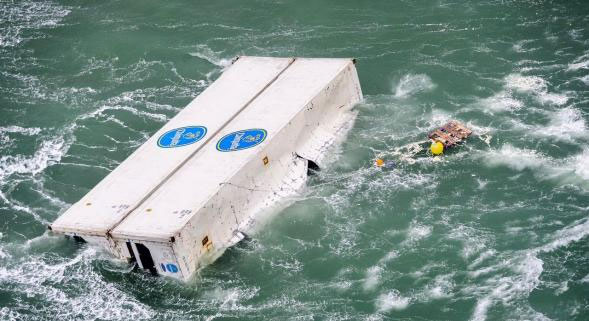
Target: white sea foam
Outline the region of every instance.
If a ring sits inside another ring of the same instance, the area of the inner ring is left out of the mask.
[[[4,146],[10,144],[11,140],[10,135],[15,133],[28,136],[33,136],[39,134],[41,131],[41,129],[36,127],[28,128],[17,126],[8,126],[4,127],[0,127],[0,146]]]
[[[539,248],[537,251],[542,252],[551,252],[559,248],[570,245],[570,243],[577,242],[589,235],[589,218],[583,218],[572,223],[566,227],[558,231],[554,236],[552,241]]]
[[[0,243],[0,259],[9,258],[10,256],[9,254],[4,252],[2,247],[2,243]],[[3,233],[0,232],[0,239],[1,241],[3,237]]]
[[[382,272],[383,272],[383,268],[379,266],[373,266],[369,268],[368,268],[366,272],[365,277],[363,284],[363,289],[366,291],[370,291],[374,290],[377,286],[379,284]]]
[[[475,268],[485,261],[486,260],[495,256],[496,255],[496,251],[492,249],[490,249],[483,252],[470,264],[469,263],[468,269],[471,270]]]
[[[516,110],[524,107],[524,103],[519,96],[526,95],[531,97],[542,104],[563,105],[567,103],[569,99],[568,95],[564,93],[556,93],[548,91],[548,83],[542,77],[536,76],[527,76],[517,73],[507,75],[503,80],[503,89],[490,97],[482,99],[481,104],[487,109],[491,111],[505,111]]]
[[[364,279],[363,286],[364,291],[371,291],[377,288],[380,283],[381,278],[382,274],[385,270],[387,263],[393,260],[399,256],[398,251],[392,250],[386,254],[378,261],[376,265],[372,266],[366,270]]]
[[[476,271],[479,275],[486,274],[481,272],[491,269],[495,274],[481,283],[474,284],[463,290],[467,293],[475,294],[478,298],[471,320],[481,321],[486,320],[488,310],[493,304],[500,303],[506,306],[514,307],[514,313],[520,319],[548,320],[545,316],[529,307],[516,304],[519,300],[527,300],[528,295],[540,284],[540,277],[543,271],[543,262],[537,255],[543,252],[550,252],[580,241],[589,235],[589,218],[583,218],[572,223],[555,233],[546,244],[533,249],[503,254],[495,260],[495,264],[484,267]],[[567,292],[568,287],[567,282],[561,282],[556,294]]]
[[[0,309],[0,320],[7,321],[17,321],[23,320],[23,317],[16,311],[12,310],[7,307],[4,307]]]
[[[538,50],[538,48],[526,48],[528,44],[533,42],[533,40],[522,40],[513,44],[512,49],[516,52],[521,53],[533,51]]]
[[[4,4],[0,13],[0,21],[3,21],[3,28],[0,28],[0,47],[14,47],[28,40],[40,37],[39,32],[40,30],[53,27],[59,24],[63,18],[69,14],[71,10],[67,7],[60,6],[51,1],[44,2],[28,1],[12,2],[10,5]]]
[[[21,302],[21,308],[27,310],[34,310],[45,315],[59,315],[61,320],[100,319],[104,320],[119,319],[128,319],[141,320],[152,319],[155,314],[151,309],[123,292],[111,283],[104,280],[93,271],[91,260],[98,254],[94,248],[86,248],[75,257],[71,259],[48,257],[36,257],[26,256],[8,266],[0,266],[0,286],[14,293],[50,303],[40,305],[36,303],[30,304],[26,301]],[[80,295],[68,293],[72,289],[65,289],[63,287],[77,287],[75,293],[81,293]],[[57,259],[57,262],[47,262]]]
[[[207,61],[214,65],[219,66],[217,67],[225,68],[231,65],[232,59],[221,58],[219,53],[214,51],[206,45],[202,44],[197,46],[198,51],[189,53],[190,56],[197,57]]]
[[[554,292],[556,296],[558,296],[564,293],[569,290],[568,281],[564,280],[566,281],[560,282],[559,286]]]
[[[589,162],[587,161],[589,158],[589,148],[585,148],[582,152],[562,160],[549,162],[546,166],[542,168],[541,174],[546,177],[540,177],[554,180],[562,184],[572,184],[581,187],[585,189],[589,189]]]
[[[548,89],[548,83],[542,78],[538,76],[526,76],[519,74],[509,74],[504,80],[506,89],[510,92],[514,92],[525,93],[533,96],[538,102],[545,104],[563,105],[566,104],[569,98],[566,94],[549,92]]]
[[[125,68],[117,69],[118,73],[113,79],[115,81],[121,84],[125,83],[134,82],[141,82],[151,78],[155,75],[154,71],[156,67],[160,67],[163,69],[168,70],[172,68],[170,63],[166,63],[159,61],[148,61],[144,59],[139,59],[138,61]],[[122,72],[124,74],[117,75]]]
[[[524,92],[533,93],[543,92],[547,90],[547,85],[546,81],[542,78],[537,76],[524,76],[520,74],[511,74],[506,76],[504,80],[505,84],[505,88],[520,92]]]
[[[582,38],[583,34],[582,31],[585,29],[572,29],[568,31],[569,36],[574,40],[579,40]]]
[[[153,113],[139,110],[133,107],[121,105],[104,105],[99,108],[89,113],[83,115],[79,117],[79,121],[80,120],[91,118],[102,118],[109,119],[127,128],[130,128],[119,120],[115,118],[108,118],[112,116],[105,113],[108,111],[119,110],[126,111],[134,115],[138,116],[142,118],[148,118],[155,121],[164,122],[168,120],[168,118],[165,114]]]
[[[453,290],[455,286],[453,281],[454,273],[449,274],[441,275],[436,276],[433,281],[427,284],[422,293],[417,296],[420,301],[427,302],[432,300],[436,300],[445,298],[449,298],[453,296]]]
[[[403,243],[403,244],[408,245],[413,244],[417,242],[430,236],[432,232],[432,228],[431,226],[423,225],[418,223],[412,222],[407,232],[407,238]]]
[[[585,181],[589,180],[589,149],[584,149],[583,152],[573,157],[572,156],[571,166],[573,171],[575,175]]]
[[[569,96],[567,94],[563,93],[556,93],[542,92],[537,95],[537,100],[544,104],[551,104],[559,106],[565,105],[569,100]]]
[[[500,260],[496,266],[492,266],[495,272],[501,272],[486,279],[483,283],[477,282],[477,284],[465,289],[466,293],[475,293],[479,297],[470,320],[482,321],[486,320],[488,309],[494,304],[499,302],[507,306],[513,306],[518,300],[525,299],[540,282],[539,278],[543,270],[542,266],[543,262],[532,253],[526,252],[521,255],[517,255],[509,259]],[[537,318],[541,319],[544,316],[530,308],[525,311],[517,311],[517,316],[525,318],[525,314],[533,315],[533,318]]]
[[[547,161],[543,155],[533,150],[517,148],[509,144],[505,144],[498,150],[490,150],[484,157],[484,161],[490,166],[494,167],[503,165],[519,171],[526,169],[526,168],[535,169],[539,168],[545,165]]]
[[[41,172],[50,165],[60,161],[61,158],[69,147],[69,145],[62,137],[58,137],[52,140],[43,141],[35,153],[29,157],[22,155],[18,155],[14,156],[10,155],[0,157],[0,183],[7,177],[13,174],[24,174],[35,175]]]
[[[584,119],[579,110],[571,107],[567,107],[554,112],[550,113],[550,123],[546,126],[539,126],[531,132],[537,136],[552,137],[560,141],[565,141],[572,142],[576,139],[582,138],[585,139],[589,137],[589,130],[588,130]]]
[[[95,57],[90,57],[92,58],[87,59],[87,63],[81,68],[82,70],[75,76],[80,76],[90,74],[92,74],[97,71],[102,70],[107,70],[112,73],[116,69],[115,64],[119,61],[119,57],[114,57],[107,60],[99,59]]]
[[[520,101],[512,97],[507,91],[502,91],[492,96],[484,99],[480,102],[487,108],[492,111],[501,111],[516,110],[521,108],[525,105]]]
[[[402,296],[399,291],[394,289],[386,293],[381,294],[376,301],[376,306],[379,312],[387,312],[393,310],[402,310],[408,307],[410,303],[410,298]]]
[[[300,272],[303,268],[303,264],[299,261],[295,259],[277,259],[275,260],[271,260],[270,262],[270,266],[274,269],[280,269],[286,271],[296,272]]]
[[[527,169],[534,171],[535,176],[541,180],[547,179],[552,180],[561,184],[572,184],[585,189],[589,189],[589,158],[589,148],[584,149],[581,153],[562,159],[554,159],[548,156],[533,150],[517,148],[505,143],[499,150],[491,150],[481,156],[486,165],[491,167],[506,166],[515,170],[520,171]]]
[[[480,299],[479,299],[476,304],[475,309],[472,316],[470,320],[473,321],[482,321],[486,320],[487,311],[491,304],[491,299],[487,297],[484,298]]]
[[[0,134],[5,133],[18,133],[23,135],[32,136],[38,135],[41,131],[41,128],[36,127],[32,127],[28,128],[17,126],[8,126],[4,127],[0,127]]]
[[[385,264],[398,257],[399,255],[398,251],[394,250],[390,251],[383,257],[379,260],[379,264]]]
[[[426,92],[434,90],[437,86],[431,79],[430,77],[424,74],[407,74],[402,77],[397,85],[394,89],[395,97],[399,98],[403,98],[417,94],[421,92]]]
[[[466,225],[458,224],[460,225],[453,226],[450,233],[448,237],[459,241],[463,243],[463,248],[460,254],[465,260],[469,259],[474,255],[488,248],[488,244],[492,241],[489,236],[474,228]]]
[[[489,182],[490,181],[486,180],[477,178],[476,179],[477,185],[478,183],[477,189],[481,190],[485,189]]]
[[[568,70],[571,71],[576,71],[582,69],[584,70],[589,69],[589,53],[587,53],[577,58],[571,63],[568,66]]]
[[[231,310],[242,310],[247,309],[241,303],[245,301],[256,297],[260,289],[257,287],[250,288],[242,287],[234,287],[232,288],[217,288],[210,290],[205,293],[205,296],[217,305],[218,305],[219,309],[224,311]]]

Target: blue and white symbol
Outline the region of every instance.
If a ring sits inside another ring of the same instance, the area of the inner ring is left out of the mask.
[[[200,126],[187,126],[168,131],[159,137],[158,142],[158,146],[164,148],[171,148],[184,146],[192,144],[200,140],[205,136],[207,131],[206,127]]]
[[[162,263],[161,262],[161,267],[164,272],[177,273],[178,271],[178,267],[174,264],[169,263],[165,265]]]
[[[266,138],[267,134],[266,130],[262,129],[248,129],[231,133],[221,138],[217,144],[217,150],[224,152],[227,152],[241,150],[253,147],[263,142]]]
[[[167,270],[172,273],[177,273],[178,271],[178,269],[176,265],[171,263],[166,265]]]

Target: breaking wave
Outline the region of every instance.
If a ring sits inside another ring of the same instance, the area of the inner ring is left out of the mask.
[[[559,106],[566,104],[569,100],[568,94],[550,92],[548,84],[542,77],[536,76],[526,76],[519,74],[510,74],[503,79],[503,89],[495,94],[487,98],[481,100],[482,105],[489,110],[497,112],[502,111],[511,111],[520,109],[526,105],[525,96],[529,97],[542,104],[549,104]]]
[[[219,53],[215,52],[209,47],[203,44],[197,46],[197,51],[188,53],[190,56],[197,57],[206,61],[216,66],[223,68],[230,66],[233,58],[229,59],[220,57]]]
[[[424,74],[408,74],[406,75],[402,76],[394,90],[395,97],[399,98],[403,98],[415,95],[422,92],[426,92],[434,90],[437,86],[431,79],[430,77]]]
[[[549,156],[533,150],[515,147],[509,144],[505,144],[499,150],[491,150],[481,157],[489,167],[506,166],[517,171],[521,171],[526,169],[533,170],[538,179],[550,179],[558,182],[561,184],[573,184],[583,188],[589,188],[589,162],[587,162],[589,155],[589,149],[585,149],[581,152],[575,155],[561,159],[555,159]]]
[[[387,312],[393,310],[403,310],[408,307],[410,303],[410,299],[401,295],[398,290],[393,290],[382,294],[377,298],[376,305],[379,312]]]

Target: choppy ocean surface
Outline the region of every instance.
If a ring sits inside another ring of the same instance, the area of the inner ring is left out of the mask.
[[[1,1],[0,6],[0,320],[589,320],[589,5],[588,1],[510,1],[278,1]],[[330,165],[310,180],[305,190],[284,209],[272,215],[250,240],[232,249],[189,284],[137,273],[100,250],[47,233],[45,228],[218,77],[236,55],[355,57],[366,101],[357,106],[359,117],[342,145],[332,151]],[[436,161],[427,157],[410,157],[415,144],[424,140],[427,132],[451,119],[459,119],[475,131],[467,144]],[[397,168],[383,171],[372,166],[376,156],[397,162]]]

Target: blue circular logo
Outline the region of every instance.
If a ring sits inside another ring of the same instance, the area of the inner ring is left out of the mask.
[[[171,148],[184,146],[192,144],[200,140],[205,136],[207,131],[206,127],[200,126],[187,126],[185,127],[177,128],[169,131],[160,136],[158,140],[158,146],[164,148]]]
[[[224,152],[236,151],[245,149],[253,147],[263,142],[267,135],[267,131],[263,129],[248,129],[235,132],[228,134],[221,138],[217,144],[217,150]]]

